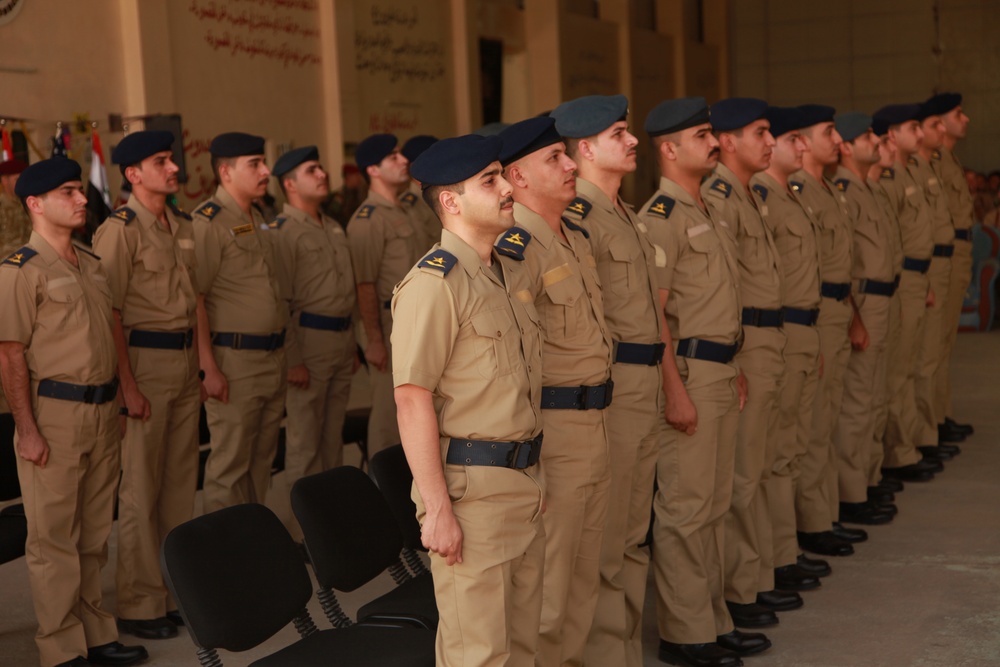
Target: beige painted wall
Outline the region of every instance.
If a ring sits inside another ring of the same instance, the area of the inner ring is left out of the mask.
[[[844,2],[804,2],[800,0],[739,0],[732,2],[731,47],[732,94],[762,97],[777,105],[791,105],[808,102],[828,103],[842,110],[858,110],[870,112],[888,103],[921,101],[936,91],[956,90],[963,93],[965,110],[972,119],[968,139],[957,148],[965,165],[978,169],[1000,168],[1000,47],[1000,0],[848,0]]]

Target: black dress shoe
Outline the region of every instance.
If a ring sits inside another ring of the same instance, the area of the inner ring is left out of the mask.
[[[895,494],[903,492],[905,489],[903,482],[897,479],[884,478],[875,486],[881,491]]]
[[[859,503],[855,503],[839,502],[839,518],[841,522],[868,525],[882,525],[892,521],[892,516],[888,513],[879,510],[865,502]]]
[[[185,624],[183,618],[178,610],[174,610],[166,612],[166,618],[172,622],[175,626],[179,627],[183,627]]]
[[[775,588],[787,591],[804,591],[816,589],[822,585],[819,578],[801,570],[795,565],[788,565],[776,568],[774,574]]]
[[[801,532],[797,532],[798,543],[803,550],[821,555],[830,556],[848,556],[854,553],[853,547],[847,542],[835,536],[832,531],[824,531],[811,533]]]
[[[953,457],[961,453],[961,449],[958,445],[945,443],[939,443],[937,446],[940,451],[950,454]]]
[[[878,503],[870,501],[868,504],[878,511],[889,514],[893,519],[898,513],[898,507],[894,503],[888,502],[884,502]]]
[[[800,570],[817,577],[825,577],[832,574],[832,570],[827,561],[820,559],[813,559],[808,557],[804,554],[798,554],[796,564]]]
[[[954,428],[950,427],[946,424],[938,424],[938,431],[939,441],[949,443],[962,442],[967,438],[966,434]]]
[[[85,658],[81,657],[77,657],[72,660],[59,663],[54,667],[83,667],[90,664]]]
[[[153,640],[162,639],[167,639],[176,637],[178,633],[176,625],[167,616],[154,619],[140,620],[118,619],[118,626],[121,631],[135,636],[140,638]]]
[[[146,649],[142,646],[125,646],[118,642],[112,642],[107,644],[88,648],[87,660],[90,664],[116,666],[124,666],[137,664],[149,658]]]
[[[775,612],[780,611],[788,611],[801,608],[804,603],[802,598],[798,593],[775,590],[759,592],[756,598],[757,605]]]
[[[924,446],[918,446],[918,449],[921,453],[924,460],[937,461],[950,461],[953,457],[951,454],[946,452],[938,446],[934,445],[928,445]]]
[[[868,540],[868,533],[864,529],[844,527],[841,523],[837,522],[832,524],[831,531],[835,537],[841,540],[852,544],[864,542]]]
[[[716,643],[721,647],[734,652],[741,656],[755,654],[766,650],[772,646],[770,641],[763,633],[745,633],[736,629],[724,635],[717,636]]]
[[[778,624],[779,620],[774,611],[755,603],[744,604],[732,602],[727,600],[726,605],[732,618],[733,622],[736,626],[750,628],[756,628],[772,626]]]
[[[882,504],[887,503],[891,503],[895,501],[895,493],[888,491],[884,491],[876,486],[870,486],[866,489],[868,501]]]
[[[881,471],[885,479],[886,478],[909,482],[922,482],[929,481],[934,479],[934,473],[917,463],[894,468],[882,468]]]
[[[658,655],[659,659],[666,663],[683,667],[742,667],[743,663],[738,654],[722,647],[715,643],[685,644],[679,644],[660,639]]]
[[[971,424],[959,423],[950,418],[946,417],[944,423],[953,429],[966,435],[972,435],[974,432],[974,428]]]

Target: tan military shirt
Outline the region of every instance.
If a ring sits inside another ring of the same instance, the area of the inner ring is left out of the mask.
[[[935,161],[939,168],[942,183],[946,193],[955,229],[970,229],[975,221],[974,200],[968,186],[965,176],[965,172],[954,151],[943,148],[937,152],[938,157]]]
[[[516,263],[502,264],[495,252],[492,261],[500,267],[487,267],[473,248],[448,230],[443,230],[441,242],[402,279],[392,299],[392,362],[394,387],[411,384],[431,391],[441,437],[504,441],[523,441],[538,435],[542,429],[541,400],[542,347],[538,316],[531,299],[526,268]],[[493,270],[502,270],[502,281]]]
[[[543,385],[549,387],[593,386],[604,383],[610,376],[612,343],[608,327],[604,319],[602,292],[589,242],[581,228],[570,222],[571,228],[563,221],[562,230],[567,239],[560,238],[541,217],[519,203],[514,203],[514,216],[517,227],[531,235],[523,250],[523,265],[530,280],[529,290],[540,319],[543,333]],[[505,255],[502,260],[506,264],[519,261]]]
[[[422,256],[424,236],[405,209],[400,205],[372,192],[353,216],[347,227],[347,233],[351,251],[356,283],[374,283],[380,305],[392,298],[394,287],[407,273]]]
[[[619,198],[616,205],[597,186],[582,178],[577,178],[577,199],[565,210],[565,218],[587,230],[600,281],[603,288],[605,319],[613,339],[622,342],[642,344],[655,344],[660,342],[661,324],[657,281],[655,274],[660,263],[649,237],[648,230],[627,204]]]
[[[408,190],[400,196],[400,201],[414,222],[416,227],[422,236],[422,249],[426,250],[440,241],[442,226],[440,221],[431,208],[423,199],[419,191]]]
[[[890,224],[891,232],[890,236],[893,256],[893,266],[897,275],[901,272],[904,257],[900,232],[898,213],[901,205],[900,197],[902,193],[895,188],[888,188],[882,180],[891,181],[895,179],[895,170],[890,167],[881,169],[878,179],[869,178],[867,182],[882,209],[886,219]]]
[[[891,170],[883,169],[880,182],[890,195],[890,200],[895,203],[898,224],[904,256],[914,259],[925,260],[931,258],[934,244],[929,209],[922,189],[903,163],[898,162]]]
[[[767,309],[780,309],[784,303],[784,295],[779,254],[771,234],[762,220],[762,207],[767,207],[765,202],[760,207],[730,169],[720,162],[714,173],[702,185],[702,196],[714,220],[727,223],[729,231],[734,234],[738,249],[736,255],[738,261],[741,302],[744,307]]]
[[[281,214],[270,225],[278,259],[278,272],[283,298],[291,315],[285,349],[289,367],[303,363],[298,337],[299,317],[302,312],[338,318],[350,317],[355,304],[356,294],[349,246],[345,232],[336,220],[323,215],[322,224],[305,212],[286,203]]]
[[[288,318],[287,308],[281,298],[270,231],[259,213],[253,207],[249,218],[241,211],[231,196],[220,186],[213,197],[196,208],[193,219],[196,248],[196,271],[198,292],[205,295],[206,308],[211,331],[263,335],[280,332],[285,328]]]
[[[934,244],[949,245],[954,244],[954,231],[948,199],[945,190],[931,164],[919,154],[915,154],[908,159],[907,168],[914,180],[922,186],[930,214],[932,236]]]
[[[852,260],[852,234],[851,223],[847,210],[847,202],[843,194],[830,185],[826,179],[821,183],[803,169],[790,176],[789,183],[794,195],[815,217],[817,223],[818,237],[820,249],[820,271],[822,281],[832,283],[847,283],[851,282]]]
[[[41,378],[86,385],[101,385],[111,382],[116,373],[117,357],[112,332],[112,313],[111,296],[106,276],[97,257],[78,247],[76,251],[79,268],[60,258],[55,249],[37,232],[33,232],[27,244],[0,263],[0,299],[3,315],[0,319],[0,341],[20,342],[26,346],[25,357],[33,388]]]
[[[640,218],[649,230],[650,237],[656,247],[659,287],[669,291],[665,312],[666,320],[675,344],[682,339],[696,338],[731,345],[739,339],[741,330],[741,310],[739,269],[732,250],[726,239],[727,229],[721,222],[717,225],[710,214],[701,208],[687,192],[677,184],[661,177],[658,190],[642,208]]]
[[[30,219],[18,199],[0,192],[0,258],[4,258],[27,242],[31,234],[31,226]]]
[[[762,172],[752,176],[751,187],[757,197],[764,222],[771,232],[779,255],[784,289],[784,306],[809,310],[819,307],[821,299],[820,288],[818,234],[814,220],[786,186],[782,186],[769,174]]]
[[[107,274],[114,308],[120,311],[123,328],[156,331],[186,331],[196,324],[196,291],[194,230],[191,216],[167,206],[165,213],[170,229],[164,229],[152,213],[133,196],[127,205],[114,211],[95,233],[93,245]]]
[[[869,189],[868,185],[849,170],[841,166],[837,170],[834,181],[836,188],[846,197],[853,224],[853,260],[852,277],[856,280],[866,279],[884,282],[891,282],[895,279],[896,269],[893,260],[892,227],[874,193]]]

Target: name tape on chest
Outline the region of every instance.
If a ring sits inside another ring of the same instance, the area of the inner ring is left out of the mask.
[[[234,237],[238,237],[243,235],[250,234],[254,232],[254,225],[251,223],[247,223],[245,224],[230,228],[230,232]]]
[[[512,227],[500,237],[495,246],[497,252],[504,256],[513,258],[518,261],[524,261],[524,252],[532,237],[530,233],[525,230],[518,227]]]

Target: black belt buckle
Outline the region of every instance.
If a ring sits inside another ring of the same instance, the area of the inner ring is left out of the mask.
[[[512,442],[512,448],[508,451],[506,459],[508,468],[521,470],[533,466],[538,462],[540,453],[542,436],[540,435],[535,438],[530,440]]]
[[[96,397],[98,390],[103,388],[101,386],[93,385],[86,385],[83,394],[83,403],[92,404],[96,403]]]
[[[243,337],[241,333],[233,333],[232,335],[231,348],[235,350],[242,350],[242,337]]]

